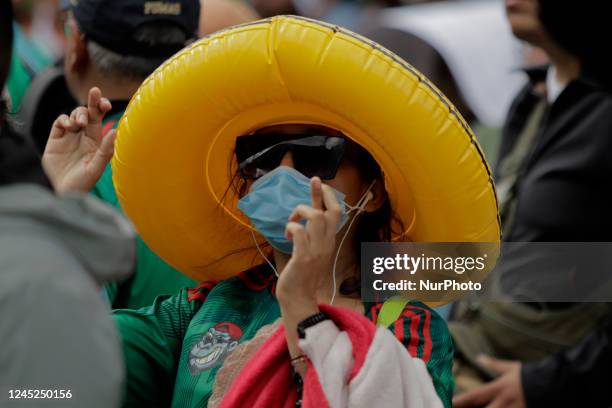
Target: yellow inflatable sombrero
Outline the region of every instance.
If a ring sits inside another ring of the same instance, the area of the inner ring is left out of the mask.
[[[281,16],[236,27],[200,40],[171,58],[146,80],[133,97],[119,125],[115,154],[112,162],[114,183],[121,205],[147,244],[168,263],[194,279],[224,279],[262,262],[253,245],[249,221],[236,207],[238,199],[229,188],[236,166],[233,151],[236,137],[268,126],[282,124],[316,124],[338,130],[370,152],[382,168],[392,207],[405,226],[404,233],[395,238],[419,242],[499,242],[500,234],[496,197],[490,170],[471,130],[450,102],[419,72],[394,54],[361,36],[340,28],[300,17]]]

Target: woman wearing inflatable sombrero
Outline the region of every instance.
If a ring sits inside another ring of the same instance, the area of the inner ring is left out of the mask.
[[[450,406],[453,388],[452,369],[453,346],[444,321],[425,304],[410,301],[388,329],[374,327],[382,305],[362,302],[359,296],[360,243],[369,241],[494,242],[499,240],[497,209],[490,173],[471,132],[449,102],[421,74],[389,52],[348,31],[297,17],[279,17],[234,28],[204,39],[170,59],[147,80],[133,98],[120,124],[113,162],[114,183],[123,207],[148,245],[174,267],[203,282],[201,286],[157,299],[153,306],[136,311],[124,310],[114,312],[123,340],[127,371],[126,406],[169,405],[174,407],[235,406],[261,407],[318,406]]]

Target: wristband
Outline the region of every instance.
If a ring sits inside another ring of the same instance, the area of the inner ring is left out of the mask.
[[[297,331],[299,339],[304,339],[306,335],[305,330],[310,327],[311,327],[325,320],[330,319],[323,312],[319,312],[303,320],[297,324]]]

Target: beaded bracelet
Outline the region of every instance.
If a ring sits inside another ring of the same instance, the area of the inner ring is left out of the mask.
[[[292,375],[293,380],[296,385],[297,398],[294,407],[297,408],[301,408],[302,406],[303,383],[303,379],[296,369],[296,365],[300,363],[305,363],[308,361],[308,357],[303,354],[295,357],[291,358],[290,362]]]
[[[306,355],[302,354],[291,359],[290,363],[293,366],[297,365],[299,363],[307,363],[308,359],[308,358]]]

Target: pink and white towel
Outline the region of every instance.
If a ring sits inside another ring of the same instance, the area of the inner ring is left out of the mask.
[[[319,308],[331,318],[306,330],[306,338],[300,341],[299,346],[309,358],[308,367],[303,387],[302,406],[306,408],[366,408],[377,407],[442,408],[443,404],[436,393],[424,361],[411,356],[400,342],[385,328],[377,327],[363,315],[348,309],[321,304]],[[221,408],[251,407],[256,408],[294,408],[297,397],[296,386],[292,378],[290,362],[284,331],[282,325],[266,342],[255,356],[247,363],[233,383],[221,402]]]

